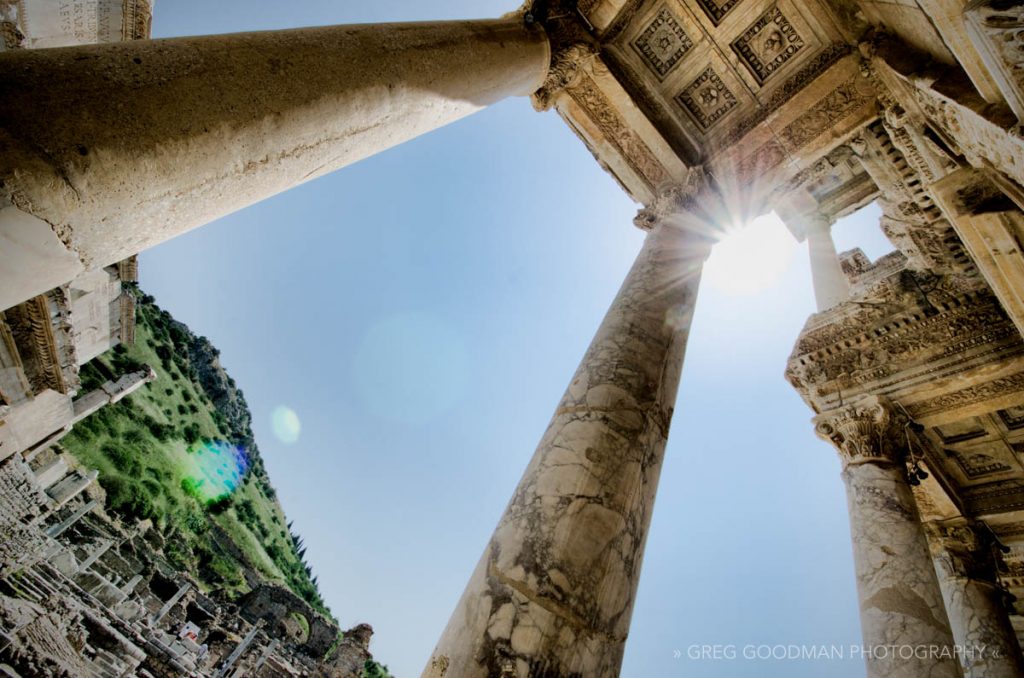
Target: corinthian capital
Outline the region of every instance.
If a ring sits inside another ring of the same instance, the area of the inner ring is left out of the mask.
[[[533,107],[538,111],[544,111],[550,109],[554,102],[555,97],[563,90],[570,87],[578,81],[583,64],[597,53],[596,48],[588,43],[573,43],[555,52],[553,56],[549,72],[543,84],[532,96]]]
[[[930,548],[942,574],[948,577],[965,578],[991,583],[995,581],[996,573],[996,564],[991,535],[987,530],[967,523],[933,523],[926,524]]]
[[[905,427],[909,420],[901,411],[896,410],[888,400],[882,397],[868,396],[819,415],[813,420],[816,434],[836,447],[844,466],[863,463],[883,463],[890,464],[900,462],[905,451],[907,438]]]
[[[656,198],[639,212],[633,223],[642,230],[649,231],[662,222],[678,222],[687,217],[695,217],[705,221],[711,221],[710,214],[715,211],[713,205],[721,203],[722,199],[709,174],[703,166],[696,166],[689,169],[686,178],[681,182],[671,184],[661,187]]]

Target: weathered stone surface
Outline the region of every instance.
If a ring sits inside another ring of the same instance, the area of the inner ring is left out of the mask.
[[[435,651],[425,676],[617,676],[628,630],[667,435],[674,405],[701,267],[708,250],[706,242],[666,220],[656,224],[566,392]]]
[[[939,585],[902,462],[906,449],[905,417],[900,417],[887,402],[877,398],[867,398],[816,417],[816,429],[821,436],[836,445],[844,462],[843,478],[846,485],[863,637],[865,647],[922,648],[934,649],[936,653],[871,653],[866,660],[870,678],[915,678],[921,676],[957,678],[961,673],[953,654],[954,638],[944,607]]]
[[[928,527],[929,541],[954,637],[958,645],[973,651],[963,654],[961,660],[965,678],[1013,678],[1024,675],[1024,659],[1006,609],[1006,593],[998,586],[994,554],[995,546],[987,529],[975,527],[956,521],[950,524],[930,523]]]
[[[0,198],[19,208],[0,212],[0,234],[7,234],[30,215],[46,222],[86,269],[103,267],[211,220],[451,122],[509,96],[530,94],[546,77],[551,52],[545,34],[517,17],[502,20],[368,26],[345,26],[0,53]],[[55,282],[40,278],[38,295]],[[0,298],[0,307],[22,301]]]

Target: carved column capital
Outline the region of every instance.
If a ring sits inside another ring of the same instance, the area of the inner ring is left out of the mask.
[[[706,240],[709,246],[723,230],[723,226],[717,223],[724,211],[724,199],[703,165],[690,168],[686,178],[681,182],[671,184],[661,187],[656,198],[649,204],[640,210],[634,220],[634,224],[641,230],[650,231],[660,224],[668,224],[689,231],[696,236],[695,240]]]
[[[555,99],[560,92],[576,83],[579,79],[582,66],[589,59],[597,54],[597,50],[593,45],[581,42],[571,44],[558,50],[554,53],[548,74],[543,84],[531,97],[534,108],[538,111],[545,111],[551,108]]]
[[[925,525],[931,550],[940,571],[947,577],[964,578],[994,584],[996,580],[996,564],[990,535],[982,528],[966,523],[956,523],[952,524],[932,522]]]
[[[813,419],[816,434],[821,438],[832,443],[840,454],[844,467],[864,463],[895,464],[901,461],[906,449],[906,438],[905,427],[909,420],[902,412],[898,410],[884,397],[868,396],[819,415]]]

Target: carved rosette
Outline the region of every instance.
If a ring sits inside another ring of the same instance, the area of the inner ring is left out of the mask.
[[[582,64],[597,53],[593,46],[585,43],[574,43],[558,51],[554,54],[549,72],[542,86],[531,97],[535,110],[542,112],[548,110],[553,106],[555,99],[559,93],[575,84],[580,80]]]
[[[844,467],[863,463],[896,464],[902,461],[906,448],[906,439],[905,427],[909,420],[903,413],[895,409],[887,399],[875,396],[868,396],[828,412],[818,415],[813,421],[817,435],[835,446],[840,455]]]

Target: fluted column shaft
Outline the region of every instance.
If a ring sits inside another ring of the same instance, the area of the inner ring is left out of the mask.
[[[899,419],[885,402],[877,398],[866,398],[815,418],[817,432],[837,446],[844,463],[843,477],[847,492],[861,622],[869,678],[956,678],[963,675],[954,654],[954,639],[924,532],[901,460],[907,438]]]
[[[1024,675],[1024,659],[1004,603],[1004,594],[996,582],[996,568],[991,544],[973,528],[967,525],[948,525],[930,524],[929,529],[930,543],[945,604],[956,642],[962,647],[961,662],[966,678],[1017,678]]]
[[[158,40],[0,53],[0,294],[0,311],[71,279],[82,270],[105,266],[229,213],[463,117],[511,95],[528,95],[541,86],[548,72],[551,46],[542,30],[516,17],[501,20],[342,26]]]
[[[650,232],[637,259],[590,346],[518,486],[438,644],[424,676],[466,678],[500,676],[618,676],[640,573],[642,556],[680,376],[703,261],[709,246],[676,226],[661,222]]]

